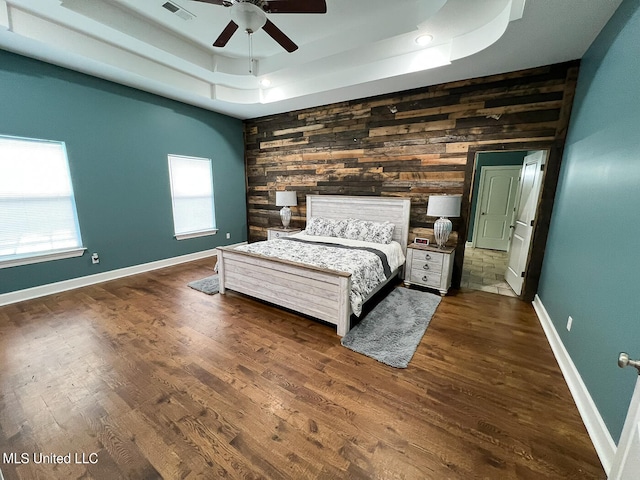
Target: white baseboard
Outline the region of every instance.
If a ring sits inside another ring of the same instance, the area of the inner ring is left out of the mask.
[[[609,474],[616,452],[616,445],[578,371],[563,343],[553,323],[540,298],[536,295],[533,302],[533,306],[535,310],[558,363],[572,395],[589,435],[606,473]]]
[[[0,294],[0,306],[36,298],[90,285],[150,271],[171,266],[212,256],[216,256],[216,248],[185,255],[119,269],[81,277],[2,294]]]

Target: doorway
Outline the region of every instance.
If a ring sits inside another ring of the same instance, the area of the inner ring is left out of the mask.
[[[476,290],[480,290],[512,297],[518,296],[507,282],[505,275],[508,269],[514,219],[514,214],[519,176],[525,157],[532,151],[518,151],[480,152],[476,154],[470,200],[470,210],[461,281],[461,287]]]
[[[504,274],[507,268],[508,258],[507,252],[466,246],[460,287],[473,290],[479,290],[506,296],[516,297],[517,295],[511,288],[504,278]]]

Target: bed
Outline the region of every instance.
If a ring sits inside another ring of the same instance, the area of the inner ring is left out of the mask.
[[[305,242],[308,238],[296,240],[295,235],[282,239],[259,242],[247,246],[221,247],[217,249],[220,294],[224,294],[229,289],[336,325],[338,336],[344,336],[350,328],[351,313],[356,313],[352,304],[352,273],[305,263],[296,260],[282,259],[249,250],[258,248],[258,244],[266,244],[279,241],[279,249],[283,250],[283,242],[289,242],[287,246]],[[410,200],[405,198],[384,197],[317,195],[308,195],[306,202],[307,224],[320,218],[338,221],[353,219],[377,222],[389,222],[393,224],[392,243],[398,242],[404,260],[408,238],[410,207]],[[402,276],[403,262],[394,268],[372,289],[368,289],[360,300],[364,303],[398,275]]]

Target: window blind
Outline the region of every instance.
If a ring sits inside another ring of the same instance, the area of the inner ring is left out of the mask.
[[[169,165],[175,237],[180,239],[203,235],[215,234],[215,217],[212,167],[210,159],[172,155],[168,155]]]
[[[65,144],[60,142],[0,136],[0,266],[14,266],[15,260],[81,248],[82,243],[66,151]]]

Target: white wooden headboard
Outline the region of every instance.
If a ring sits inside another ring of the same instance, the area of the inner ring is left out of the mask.
[[[311,217],[322,217],[340,220],[351,218],[380,222],[388,221],[395,224],[393,239],[401,244],[405,256],[409,233],[410,208],[411,203],[409,198],[371,196],[312,195],[306,195],[306,207],[307,223]]]

